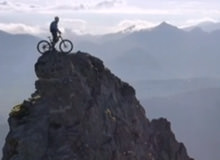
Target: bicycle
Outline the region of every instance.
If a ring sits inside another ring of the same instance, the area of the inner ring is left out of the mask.
[[[49,35],[48,37],[49,41],[45,40],[43,40],[39,41],[37,45],[37,49],[39,53],[43,54],[48,51],[51,51],[55,49],[55,46],[53,45],[53,41],[51,37]],[[59,45],[59,48],[62,53],[66,53],[67,54],[71,52],[73,48],[73,44],[70,40],[66,39],[63,39],[61,35],[59,35],[58,38],[62,40],[60,41]]]

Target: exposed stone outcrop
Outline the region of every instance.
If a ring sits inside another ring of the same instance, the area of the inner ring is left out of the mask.
[[[41,56],[38,60],[35,66],[35,71],[38,78],[36,82],[36,91],[30,99],[15,107],[10,114],[9,121],[10,128],[3,151],[3,160],[103,160],[192,160],[188,156],[185,148],[183,144],[176,141],[175,137],[170,128],[170,123],[165,119],[154,120],[151,122],[146,118],[144,110],[135,96],[135,91],[132,87],[115,76],[104,66],[102,61],[86,53],[79,53],[66,55],[56,52],[51,53],[49,52]]]

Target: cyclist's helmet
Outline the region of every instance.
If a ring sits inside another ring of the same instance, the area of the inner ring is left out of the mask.
[[[56,20],[54,21],[59,21],[59,17],[57,16],[56,15],[54,19]]]

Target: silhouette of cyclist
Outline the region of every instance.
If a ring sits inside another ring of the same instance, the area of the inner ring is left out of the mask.
[[[53,39],[53,43],[52,44],[54,48],[55,45],[58,41],[59,40],[58,33],[61,34],[61,32],[58,28],[59,17],[56,16],[54,19],[55,20],[51,22],[50,27],[50,31],[52,35]]]

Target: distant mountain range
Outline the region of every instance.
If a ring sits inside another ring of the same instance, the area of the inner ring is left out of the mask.
[[[218,30],[220,30],[220,22],[215,22],[207,21],[205,22],[199,23],[199,24],[184,28],[186,30],[191,30],[197,28],[202,29],[204,31],[208,32],[212,32]]]
[[[94,40],[85,40],[77,42],[76,46],[81,49],[94,53],[96,56],[101,57],[113,72],[126,80],[135,79],[167,79],[174,78],[209,77],[220,77],[219,65],[218,60],[220,56],[219,52],[220,48],[218,44],[220,40],[220,30],[209,33],[195,29],[191,31],[185,31],[166,23],[163,23],[158,26],[149,30],[142,30],[137,32],[116,34],[95,37]]]

